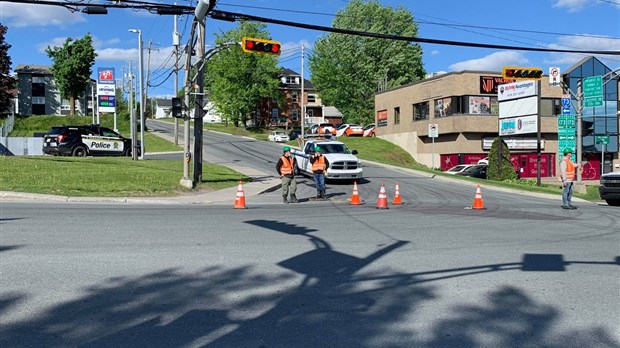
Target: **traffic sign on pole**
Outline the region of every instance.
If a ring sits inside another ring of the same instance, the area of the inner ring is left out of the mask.
[[[591,77],[587,77],[583,79],[583,88],[584,106],[586,107],[603,106],[603,91],[602,76],[593,76]]]
[[[549,70],[549,86],[559,86],[560,84],[560,68],[558,67],[550,67]]]

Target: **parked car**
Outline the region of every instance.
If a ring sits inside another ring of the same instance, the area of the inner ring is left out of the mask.
[[[318,123],[320,124],[315,124],[310,127],[310,133],[313,134],[318,134],[322,135],[328,133],[326,134],[336,135],[336,128],[330,123]]]
[[[600,197],[604,200],[611,206],[620,206],[620,170],[615,172],[608,173],[601,175],[600,181],[599,192]]]
[[[337,137],[346,136],[363,136],[363,128],[360,126],[356,124],[343,124],[338,127],[336,131],[336,135]]]
[[[118,133],[108,128],[94,124],[90,125],[70,126],[57,126],[53,127],[46,133],[44,137],[42,150],[44,154],[51,155],[63,155],[81,157],[85,157],[89,155],[126,156],[131,156],[132,152],[131,147],[132,142],[130,138],[125,138]],[[141,143],[137,141],[138,147]]]
[[[290,137],[283,131],[272,131],[268,136],[269,141],[278,142],[286,142],[290,141]]]
[[[488,157],[486,157],[482,159],[477,162],[478,165],[488,165],[489,161],[488,162]]]
[[[466,169],[461,172],[456,174],[457,175],[472,177],[477,178],[486,179],[487,165],[475,165]]]
[[[463,164],[461,165],[457,165],[452,167],[444,172],[444,173],[454,175],[460,173],[469,168],[475,165],[467,164]]]
[[[376,136],[375,131],[375,124],[368,124],[370,125],[366,125],[363,129],[363,136],[366,137],[374,137]]]

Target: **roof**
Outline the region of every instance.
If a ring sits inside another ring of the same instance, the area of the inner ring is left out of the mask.
[[[40,65],[36,65],[32,64],[33,65],[19,64],[21,65],[17,65],[14,71],[18,74],[48,74],[52,74],[49,66]]]
[[[158,107],[171,107],[172,105],[172,100],[170,99],[156,98],[156,103]]]
[[[323,117],[343,117],[343,115],[336,107],[332,106],[325,106],[323,109]]]
[[[300,76],[302,75],[297,72],[287,68],[282,68],[279,76],[283,77],[286,76],[291,76],[302,77]],[[314,90],[315,88],[311,81],[307,79],[304,78],[304,90]],[[300,83],[298,84],[295,83],[291,84],[285,83],[281,83],[281,85],[286,87],[289,88],[295,89],[295,86],[297,89],[301,88]]]

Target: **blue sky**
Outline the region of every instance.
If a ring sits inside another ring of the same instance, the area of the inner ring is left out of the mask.
[[[467,1],[445,0],[422,1],[380,0],[381,4],[394,7],[401,6],[411,11],[419,25],[419,36],[424,38],[516,46],[614,51],[620,51],[620,0],[523,0],[519,1],[473,0]],[[131,60],[137,76],[138,48],[138,37],[128,29],[141,29],[145,48],[152,42],[150,58],[150,83],[149,96],[169,96],[174,94],[173,78],[169,77],[173,63],[171,59],[172,45],[173,16],[165,16],[127,9],[109,9],[108,15],[87,15],[77,12],[73,13],[62,7],[1,2],[0,7],[0,22],[8,27],[6,41],[12,46],[9,52],[14,68],[19,64],[52,65],[44,50],[48,46],[61,45],[67,37],[80,38],[89,32],[93,37],[98,56],[93,69],[93,79],[99,67],[115,67],[118,80]],[[549,67],[559,67],[564,71],[584,55],[532,52],[459,47],[422,43],[424,53],[423,60],[427,72],[444,72],[466,70],[500,71],[503,66],[541,67],[547,73]],[[336,12],[346,6],[347,0],[286,1],[268,0],[219,0],[216,9],[325,26],[330,26]],[[272,38],[283,43],[283,53],[280,60],[282,66],[299,72],[301,67],[301,44],[311,54],[314,41],[327,33],[268,24]],[[234,27],[236,23],[207,19],[207,45],[213,45],[213,32],[226,31]],[[188,41],[191,18],[181,15],[178,26],[182,46]],[[620,56],[599,58],[612,69],[620,67]],[[176,0],[179,5],[195,6],[196,0]],[[144,58],[145,69],[149,55],[145,49]],[[164,0],[160,2],[172,4],[175,0]]]

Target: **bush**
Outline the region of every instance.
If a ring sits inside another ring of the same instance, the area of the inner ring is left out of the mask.
[[[490,151],[488,159],[489,163],[487,169],[487,178],[493,180],[501,181],[508,180],[512,180],[517,178],[517,175],[514,169],[514,167],[510,159],[510,153],[508,148],[505,142],[499,138],[496,138],[493,143]],[[498,159],[499,155],[498,152],[501,140],[501,154],[502,158],[501,163],[501,168],[498,172]]]

